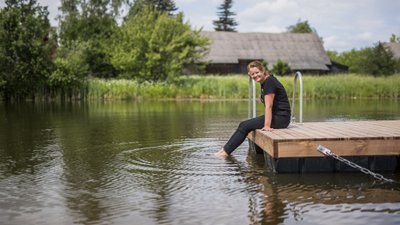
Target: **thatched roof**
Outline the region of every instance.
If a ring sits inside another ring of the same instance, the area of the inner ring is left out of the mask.
[[[267,61],[270,67],[275,64],[278,58],[288,63],[293,70],[316,70],[329,71],[328,65],[332,64],[324,49],[320,39],[316,34],[312,33],[301,34],[297,33],[247,33],[225,32],[204,32],[201,33],[212,41],[209,54],[207,55],[206,60],[212,63],[238,63],[239,60],[248,60],[263,59]]]
[[[385,43],[386,47],[387,45],[392,52],[394,57],[395,58],[400,59],[400,43]]]

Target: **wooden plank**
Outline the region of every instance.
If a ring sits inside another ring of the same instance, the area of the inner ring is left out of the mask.
[[[288,129],[277,129],[269,132],[258,130],[254,131],[249,134],[249,138],[270,155],[275,158],[280,157],[321,157],[322,155],[316,150],[318,145],[323,145],[339,155],[346,156],[367,156],[400,155],[400,120],[394,120],[392,121],[361,121],[339,122],[314,122],[290,125]]]
[[[357,123],[353,123],[353,125],[358,125],[359,128],[367,132],[373,133],[376,132],[385,134],[389,134],[400,135],[400,131],[399,126],[400,128],[400,122],[397,127],[392,124],[396,124],[397,124],[394,120],[391,125],[390,123],[386,123],[389,121],[360,121]]]
[[[400,148],[396,146],[400,146],[400,139],[387,141],[377,140],[367,140],[355,140],[333,141],[323,140],[325,141],[312,141],[290,142],[280,142],[278,145],[278,154],[275,156],[279,158],[294,157],[320,157],[324,155],[320,154],[317,150],[318,145],[322,145],[326,147],[332,151],[336,154],[342,156],[371,156],[396,155],[400,155]]]
[[[270,155],[273,157],[277,154],[274,140],[271,138],[269,137],[267,138],[266,139],[264,134],[260,133],[261,131],[257,130],[259,131],[254,131],[249,134],[248,137],[249,139],[255,143]]]
[[[383,133],[375,131],[374,131],[370,128],[364,127],[357,123],[351,124],[345,123],[343,123],[337,126],[331,125],[330,124],[330,129],[337,129],[339,132],[347,134],[353,136],[350,138],[361,138],[359,137],[366,138],[378,138],[382,137],[387,136],[387,133]]]

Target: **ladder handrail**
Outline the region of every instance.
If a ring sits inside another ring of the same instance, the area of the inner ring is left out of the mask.
[[[254,80],[250,77],[249,80],[249,89],[248,106],[248,117],[251,118],[255,118],[256,116],[256,84]]]
[[[291,111],[292,121],[290,122],[294,123],[295,121],[294,111],[295,105],[296,86],[296,82],[298,77],[299,79],[300,88],[299,93],[299,123],[302,123],[303,119],[303,85],[302,76],[301,72],[297,71],[294,76],[293,88],[292,107]]]
[[[297,78],[299,78],[300,89],[299,92],[299,123],[303,123],[303,85],[302,76],[301,72],[297,71],[294,76],[292,101],[291,114],[292,117],[291,122],[293,123],[295,122],[295,118],[294,113],[295,104],[296,86]],[[252,118],[256,117],[256,85],[255,81],[251,78],[249,78],[249,86],[248,107],[248,118]]]

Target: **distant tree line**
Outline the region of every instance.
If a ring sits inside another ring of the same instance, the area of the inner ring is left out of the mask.
[[[51,27],[48,18],[47,8],[39,5],[36,0],[6,0],[4,8],[0,9],[0,96],[6,101],[16,101],[41,97],[52,98],[56,96],[69,97],[82,95],[85,91],[85,82],[89,77],[108,78],[125,77],[149,82],[158,81],[170,81],[175,79],[181,72],[184,66],[199,61],[207,49],[208,39],[201,36],[199,30],[192,30],[190,24],[183,22],[183,12],[176,12],[177,8],[172,0],[90,0],[86,1],[76,0],[61,0],[58,31]],[[120,19],[122,7],[128,8],[129,12],[124,18]]]
[[[140,82],[172,82],[179,76],[186,65],[205,66],[199,63],[206,52],[210,41],[201,35],[199,30],[193,30],[189,24],[183,21],[183,13],[179,12],[173,0],[61,0],[57,30],[50,25],[47,8],[39,5],[36,0],[5,0],[5,5],[0,11],[0,97],[7,101],[16,101],[30,99],[59,97],[63,98],[82,97],[86,91],[88,78],[121,78],[134,79]],[[329,52],[330,59],[349,66],[351,72],[377,75],[384,74],[391,74],[395,71],[399,71],[399,63],[382,43],[378,43],[373,47],[341,53]],[[217,13],[220,19],[213,21],[216,30],[235,32],[238,24],[233,17],[236,14],[230,11],[234,1],[224,0]],[[297,24],[288,27],[288,32],[317,32],[305,21],[299,20]],[[276,74],[282,75],[290,71],[289,65],[280,59],[271,70]],[[399,37],[393,35],[390,41],[399,42]],[[122,18],[122,9],[129,9]]]
[[[349,67],[349,72],[354,73],[378,76],[385,76],[400,72],[400,60],[395,58],[392,51],[383,43],[379,42],[373,45],[375,46],[363,48],[359,50],[354,49],[340,53],[333,51],[326,51],[331,60],[345,65]],[[287,28],[287,32],[296,33],[317,33],[316,29],[311,27],[307,20],[303,21],[300,18],[297,23],[288,27]],[[400,38],[394,34],[390,38],[390,42],[400,43]],[[322,37],[319,38],[323,41]]]
[[[392,51],[383,43],[379,42],[373,45],[375,46],[363,48],[358,50],[354,49],[340,53],[333,51],[326,51],[331,60],[348,66],[351,73],[370,74],[376,76],[385,76],[400,72],[400,60],[395,58]]]

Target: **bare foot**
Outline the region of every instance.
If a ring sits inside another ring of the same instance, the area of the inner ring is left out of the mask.
[[[229,157],[229,156],[225,151],[223,148],[222,149],[215,153],[215,156],[219,158],[225,159]]]

